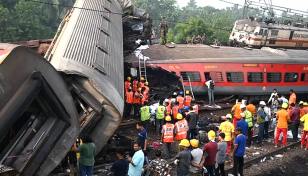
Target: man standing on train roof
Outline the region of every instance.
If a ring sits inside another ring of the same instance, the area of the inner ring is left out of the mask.
[[[290,89],[290,96],[289,101],[289,105],[290,107],[291,103],[295,103],[296,105],[296,95],[293,90],[294,89]]]
[[[161,40],[163,45],[166,44],[166,35],[168,32],[168,25],[165,19],[165,17],[163,17],[161,22],[160,23],[159,27]]]
[[[128,92],[128,88],[131,87],[131,77],[127,77],[127,81],[125,81],[125,92]]]
[[[183,93],[182,90],[176,98],[176,102],[177,102],[180,109],[183,109],[184,105],[184,100]]]
[[[281,132],[283,132],[283,146],[286,146],[287,140],[287,134],[288,126],[288,122],[292,122],[291,121],[288,111],[287,113],[288,105],[287,103],[283,103],[282,105],[282,109],[277,112],[276,117],[278,121],[277,126],[277,130],[275,140],[275,147],[278,147],[279,139],[279,135],[280,137]]]
[[[147,43],[148,39],[151,46],[152,45],[151,38],[152,24],[150,19],[148,17],[145,22],[144,24],[143,22],[143,31],[142,33],[144,34],[142,34],[144,38],[146,43]]]
[[[240,114],[241,112],[240,105],[241,107],[242,102],[242,98],[238,98],[238,100],[237,104],[235,104],[232,108],[231,113],[232,113],[234,117],[233,121],[234,129],[236,126],[237,120],[238,122],[241,118]]]
[[[248,124],[247,135],[245,133],[245,136],[247,136],[247,146],[249,149],[251,145],[252,132],[253,128],[253,117],[250,111],[245,108],[247,108],[243,103],[240,108],[241,108],[242,112],[245,114],[245,118],[244,118],[245,120]]]
[[[278,94],[276,89],[273,89],[273,91],[268,101],[269,104],[271,101],[273,102],[275,96],[279,95]]]
[[[206,83],[205,83],[208,89],[208,95],[209,101],[209,105],[215,106],[214,93],[215,84],[214,81],[210,78],[212,77],[208,77]]]
[[[258,136],[258,140],[257,142],[258,144],[262,144],[264,133],[264,127],[265,119],[267,115],[264,110],[264,108],[266,104],[264,101],[260,101],[260,107],[258,108],[257,117],[257,122],[259,126]]]
[[[191,106],[192,96],[191,98],[190,93],[187,89],[184,101],[184,106],[190,107]]]

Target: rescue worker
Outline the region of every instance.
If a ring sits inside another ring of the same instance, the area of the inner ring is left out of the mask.
[[[303,103],[304,108],[306,111],[307,114],[308,112],[308,103],[306,102]]]
[[[148,92],[146,92],[145,87],[143,87],[141,88],[142,96],[142,105],[147,105],[148,103]]]
[[[195,113],[198,114],[199,110],[199,105],[197,104],[196,103],[193,107]]]
[[[260,144],[262,143],[264,134],[264,129],[265,119],[267,115],[264,110],[265,105],[266,105],[264,101],[260,101],[260,107],[258,109],[257,118],[257,122],[259,126],[258,137],[258,139],[257,143]]]
[[[146,105],[140,108],[141,122],[143,123],[143,127],[147,130],[148,129],[148,125],[151,114],[151,112],[150,114],[151,110],[149,106]]]
[[[175,133],[176,147],[176,151],[178,152],[180,151],[180,147],[179,145],[181,141],[182,140],[187,138],[188,124],[185,118],[184,120],[182,114],[178,113],[177,116],[178,121],[175,124]]]
[[[149,93],[149,89],[150,90],[148,86],[149,83],[147,82],[146,81],[144,85],[145,91],[145,92]]]
[[[155,150],[156,159],[153,159],[149,164],[147,167],[147,170],[151,171],[153,174],[153,176],[165,176],[171,173],[171,169],[172,169],[171,165],[169,165],[167,161],[163,159],[161,159],[161,151],[157,150],[156,152]]]
[[[184,105],[184,101],[183,92],[180,92],[178,96],[176,98],[176,102],[177,102],[180,109],[183,109]]]
[[[163,125],[164,125],[164,119],[166,111],[166,108],[162,105],[161,101],[159,104],[161,104],[157,107],[156,116],[156,122],[155,120],[156,128],[156,134],[158,137],[160,133]]]
[[[250,100],[248,105],[246,106],[246,110],[247,110],[251,113],[252,117],[254,116],[256,109],[256,108],[253,104],[251,100]]]
[[[184,106],[182,114],[185,119],[186,117],[189,113],[189,108],[186,106]]]
[[[159,27],[161,40],[163,45],[166,44],[166,35],[168,32],[168,25],[165,19],[165,17],[163,17],[161,22],[160,23]]]
[[[166,109],[165,118],[168,116],[171,116],[171,109],[168,102],[164,102],[166,103],[164,105]]]
[[[130,114],[132,107],[133,103],[134,93],[133,93],[131,88],[129,88],[125,95],[126,97],[126,103],[125,107],[126,107],[125,116],[127,119],[130,115]]]
[[[182,151],[177,154],[174,159],[176,159],[174,163],[178,166],[176,168],[177,176],[188,176],[192,158],[191,157],[191,153],[188,147],[191,145],[187,139],[182,139],[184,140],[181,140],[180,144],[177,144],[181,147]]]
[[[195,139],[195,136],[197,131],[196,130],[197,123],[199,118],[199,116],[194,112],[193,107],[190,107],[189,109],[189,113],[186,117],[186,119],[188,123],[189,128],[188,133],[188,134],[187,138],[190,139]]]
[[[172,95],[169,95],[168,98],[168,105],[171,110],[172,107]]]
[[[138,89],[134,94],[133,102],[134,106],[134,118],[138,119],[137,118],[139,117],[139,112],[142,101],[142,96],[140,92],[141,92],[141,88],[138,88]]]
[[[240,114],[241,112],[240,106],[242,103],[242,98],[238,98],[238,100],[237,104],[232,107],[231,113],[232,113],[234,117],[233,121],[234,129],[236,126],[237,120],[238,122],[241,118]]]
[[[291,105],[293,108],[291,112],[289,113],[291,121],[292,121],[291,126],[292,134],[294,143],[295,142],[299,141],[298,140],[298,129],[300,125],[300,116],[301,118],[300,113],[301,113],[299,108],[295,107],[295,104],[293,103],[291,103]]]
[[[142,78],[141,76],[140,81],[138,85],[139,89],[140,88],[144,87],[145,83],[145,80],[143,76]]]
[[[184,101],[184,106],[190,107],[191,105],[192,97],[190,96],[190,92],[188,91],[186,91],[186,95]]]
[[[150,19],[148,17],[145,22],[144,24],[143,22],[143,29],[142,34],[144,38],[145,42],[146,44],[148,39],[151,46],[152,45],[151,38],[152,24]]]
[[[162,128],[162,136],[163,150],[165,155],[169,158],[171,157],[172,149],[171,145],[174,141],[174,124],[171,123],[171,119],[172,120],[170,116],[166,116],[166,123]]]
[[[247,123],[248,123],[247,138],[247,145],[249,149],[251,145],[252,132],[253,126],[253,118],[251,113],[243,103],[241,106],[242,113],[243,112],[245,114],[245,118],[244,118]]]
[[[292,88],[290,91],[289,105],[290,108],[291,106],[290,107],[291,103],[297,104],[296,103],[296,95],[293,90]]]
[[[225,141],[227,142],[228,148],[226,154],[229,154],[231,149],[231,141],[233,137],[234,133],[234,126],[231,122],[232,118],[232,115],[231,114],[227,114],[226,117],[226,121],[220,124],[219,131],[219,133],[222,132],[225,134]]]
[[[287,113],[288,105],[287,103],[283,103],[282,105],[282,109],[277,112],[276,117],[278,121],[277,126],[277,130],[275,140],[275,147],[278,147],[280,133],[282,132],[283,134],[283,146],[286,146],[287,140],[287,136],[288,122],[292,122],[291,121],[288,111]]]
[[[205,176],[214,176],[214,172],[215,166],[216,157],[218,146],[218,145],[215,141],[216,135],[214,131],[212,130],[208,132],[209,143],[208,141],[208,143],[204,145],[203,150],[205,153],[206,151],[208,155],[205,160],[204,165],[208,172],[203,175]]]
[[[177,115],[182,113],[182,112],[179,106],[178,107],[178,102],[172,104],[174,104],[172,107],[172,113],[173,119],[177,119]]]
[[[302,101],[299,102],[300,110],[300,117],[301,117],[306,114],[306,110],[304,106],[304,102]]]
[[[301,148],[304,148],[304,145],[306,137],[308,133],[308,114],[305,114],[302,118],[301,116],[300,122],[301,120],[301,126],[303,126],[303,133],[301,141]],[[307,141],[305,149],[306,151],[308,148],[308,139],[307,137]],[[302,124],[303,123],[305,124]]]
[[[201,171],[203,167],[203,163],[205,159],[203,155],[203,151],[199,148],[199,141],[195,139],[191,139],[193,140],[190,140],[190,144],[192,147],[193,148],[191,152],[192,159],[190,168],[190,172],[189,176],[198,176],[202,175],[202,171]]]
[[[127,77],[127,81],[125,81],[125,92],[128,92],[129,87],[131,87],[131,77]]]
[[[139,83],[137,79],[138,78],[134,78],[132,90],[134,91],[132,92],[137,92],[138,88],[138,83]]]

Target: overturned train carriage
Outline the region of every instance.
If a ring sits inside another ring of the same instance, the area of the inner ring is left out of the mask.
[[[57,33],[44,58],[24,47],[4,46],[0,52],[0,64],[0,110],[0,117],[1,121],[0,128],[1,135],[0,142],[0,164],[13,169],[23,175],[48,175],[63,159],[72,146],[76,138],[88,133],[94,140],[98,152],[102,149],[119,125],[124,108],[123,61],[123,46],[121,6],[114,0],[77,0],[75,4],[76,8],[70,11],[61,24]]]

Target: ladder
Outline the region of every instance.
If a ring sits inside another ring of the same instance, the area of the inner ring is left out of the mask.
[[[143,78],[144,76],[144,78],[147,83],[147,78],[146,74],[147,76],[146,71],[146,59],[145,61],[144,56],[143,54],[143,59],[139,58],[139,70],[140,80],[142,76]]]
[[[189,87],[190,85],[190,90],[192,97],[193,100],[195,100],[195,99],[192,88],[190,78],[188,75]],[[186,90],[185,89],[183,77],[181,75],[181,82],[183,87],[184,95],[185,97],[186,95]]]

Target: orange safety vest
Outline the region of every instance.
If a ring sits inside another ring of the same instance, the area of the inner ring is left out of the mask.
[[[132,84],[128,81],[126,81],[125,84],[125,92],[128,92],[128,89],[131,85]]]
[[[172,103],[171,105],[171,98],[169,98],[168,101],[169,105],[168,105],[171,110]]]
[[[163,127],[162,127],[164,132],[163,141],[165,143],[172,143],[174,140],[174,125],[170,123],[165,123],[167,124],[163,125]]]
[[[133,92],[126,92],[126,102],[129,103],[133,103],[133,94],[134,96]]]
[[[176,134],[175,139],[178,140],[186,139],[187,135],[187,128],[188,124],[186,120],[184,119],[181,120],[177,122],[176,121],[175,127],[177,131]]]
[[[186,95],[185,98],[185,100],[184,105],[188,107],[190,107],[191,102],[192,98],[190,95]]]
[[[133,81],[133,92],[136,92],[138,88],[138,81]]]
[[[195,107],[194,111],[197,115],[198,113],[199,106],[197,105],[195,105],[196,109]]]
[[[140,104],[140,93],[139,92],[135,92],[133,100],[134,105],[135,104]]]
[[[170,116],[171,112],[171,108],[168,106],[164,107],[166,108],[166,116]]]
[[[146,94],[147,93],[149,93],[149,87],[148,86],[144,86]]]
[[[179,101],[179,108],[181,108],[182,110],[184,103],[184,97],[178,96],[176,100],[177,100],[178,103]]]
[[[177,119],[178,109],[179,111],[179,106],[176,106],[172,107],[172,112],[174,119]]]
[[[139,87],[142,87],[140,88],[144,87],[144,83],[143,82],[139,82]]]
[[[143,93],[144,101],[147,102],[148,102],[148,93],[146,92]]]
[[[293,92],[290,96],[289,101],[289,105],[292,103],[296,103],[296,94],[294,93]]]

